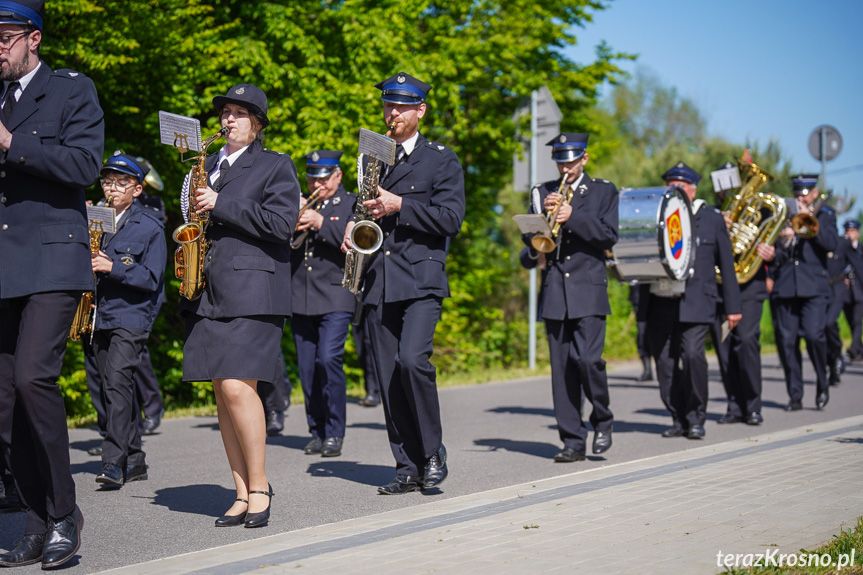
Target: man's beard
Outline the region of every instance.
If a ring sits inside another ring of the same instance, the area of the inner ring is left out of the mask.
[[[7,59],[7,67],[0,71],[0,81],[17,81],[26,74],[29,68],[30,60],[30,51],[25,51],[23,56],[16,64]]]

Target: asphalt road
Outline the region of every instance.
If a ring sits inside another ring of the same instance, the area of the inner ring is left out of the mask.
[[[145,448],[150,466],[148,481],[132,483],[116,491],[99,491],[94,479],[100,468],[100,459],[88,456],[86,450],[101,443],[94,429],[70,430],[71,458],[80,506],[86,518],[79,557],[62,571],[73,575],[89,573],[319,525],[497,488],[788,428],[861,414],[863,403],[863,364],[851,365],[823,411],[815,411],[812,365],[806,365],[807,385],[803,412],[786,413],[782,409],[787,400],[782,373],[775,356],[764,356],[764,424],[757,427],[716,424],[726,407],[717,369],[712,362],[707,437],[701,441],[658,436],[671,422],[660,401],[656,382],[638,383],[634,378],[640,371],[640,363],[609,364],[612,407],[615,414],[614,445],[610,451],[581,463],[559,464],[550,459],[560,447],[551,406],[550,382],[547,377],[442,389],[440,393],[450,475],[441,489],[399,496],[379,496],[375,488],[393,477],[393,463],[386,436],[382,409],[348,404],[348,430],[342,457],[328,459],[302,454],[308,438],[302,407],[291,407],[283,436],[268,439],[267,469],[275,494],[270,525],[264,529],[215,528],[212,521],[230,507],[235,494],[214,416],[164,420],[158,434],[146,438]],[[23,529],[22,514],[0,514],[0,549],[13,548]],[[39,564],[16,569],[16,573],[39,573]]]

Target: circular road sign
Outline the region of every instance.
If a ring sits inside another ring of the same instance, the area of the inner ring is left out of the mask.
[[[822,128],[824,131],[824,149],[823,160],[828,161],[832,160],[838,156],[842,148],[842,139],[840,133],[835,127],[828,125],[822,125],[815,128],[810,135],[808,142],[808,148],[812,157],[820,162],[822,159],[821,138]]]

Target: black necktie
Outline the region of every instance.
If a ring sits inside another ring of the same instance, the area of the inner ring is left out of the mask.
[[[3,121],[4,125],[8,125],[13,113],[17,101],[14,95],[20,86],[19,82],[15,81],[10,83],[7,88],[4,106],[3,107]]]
[[[224,180],[228,171],[230,167],[230,164],[227,158],[221,162],[219,169],[219,178],[217,184],[217,192],[221,189],[224,184]]]

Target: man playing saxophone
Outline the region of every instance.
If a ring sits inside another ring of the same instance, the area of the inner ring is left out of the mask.
[[[801,174],[791,179],[795,199],[788,200],[792,221],[809,221],[803,226],[797,225],[796,233],[786,231],[777,243],[775,258],[771,265],[775,279],[771,297],[775,298],[778,343],[782,346],[789,398],[786,411],[802,410],[803,385],[798,333],[802,329],[816,374],[817,388],[815,404],[819,410],[829,401],[825,323],[830,289],[827,266],[828,254],[836,250],[838,240],[835,212],[827,205],[813,211],[813,206],[819,195],[816,174]]]
[[[292,307],[291,328],[297,352],[299,374],[304,395],[307,420],[311,438],[304,450],[306,454],[318,454],[324,457],[335,457],[341,454],[346,418],[346,378],[343,365],[344,347],[355,303],[354,295],[340,285],[346,257],[340,248],[346,226],[353,213],[356,195],[348,193],[343,186],[339,160],[343,151],[317,150],[305,156],[307,182],[311,200],[303,205],[292,245]]]
[[[554,410],[563,447],[553,458],[558,462],[572,462],[585,460],[587,429],[581,417],[582,399],[585,395],[593,407],[590,419],[594,431],[593,454],[602,454],[611,447],[613,423],[605,365],[602,355],[605,340],[606,318],[611,312],[607,290],[605,251],[611,249],[618,240],[618,209],[619,197],[616,187],[608,181],[590,178],[583,170],[589,159],[587,151],[588,134],[562,133],[547,143],[562,178],[538,185],[531,192],[530,213],[547,213],[554,218],[549,223],[557,232],[550,239],[537,234],[522,236],[533,258],[538,256],[537,249],[546,255],[546,265],[543,271],[540,307],[547,331],[552,372],[552,387]]]
[[[387,126],[395,124],[392,137],[398,144],[395,163],[381,178],[378,197],[364,203],[383,231],[383,244],[367,267],[361,296],[368,309],[368,329],[378,371],[390,445],[396,461],[396,474],[391,482],[378,488],[380,494],[400,494],[438,486],[448,474],[446,451],[442,443],[442,430],[434,367],[429,361],[433,351],[433,336],[441,312],[442,300],[450,295],[445,266],[448,243],[460,230],[465,210],[465,193],[462,167],[456,154],[444,145],[426,140],[418,130],[418,122],[427,112],[425,99],[432,86],[404,73],[399,73],[375,85],[381,92],[384,120]],[[341,250],[351,249],[349,222]]]

